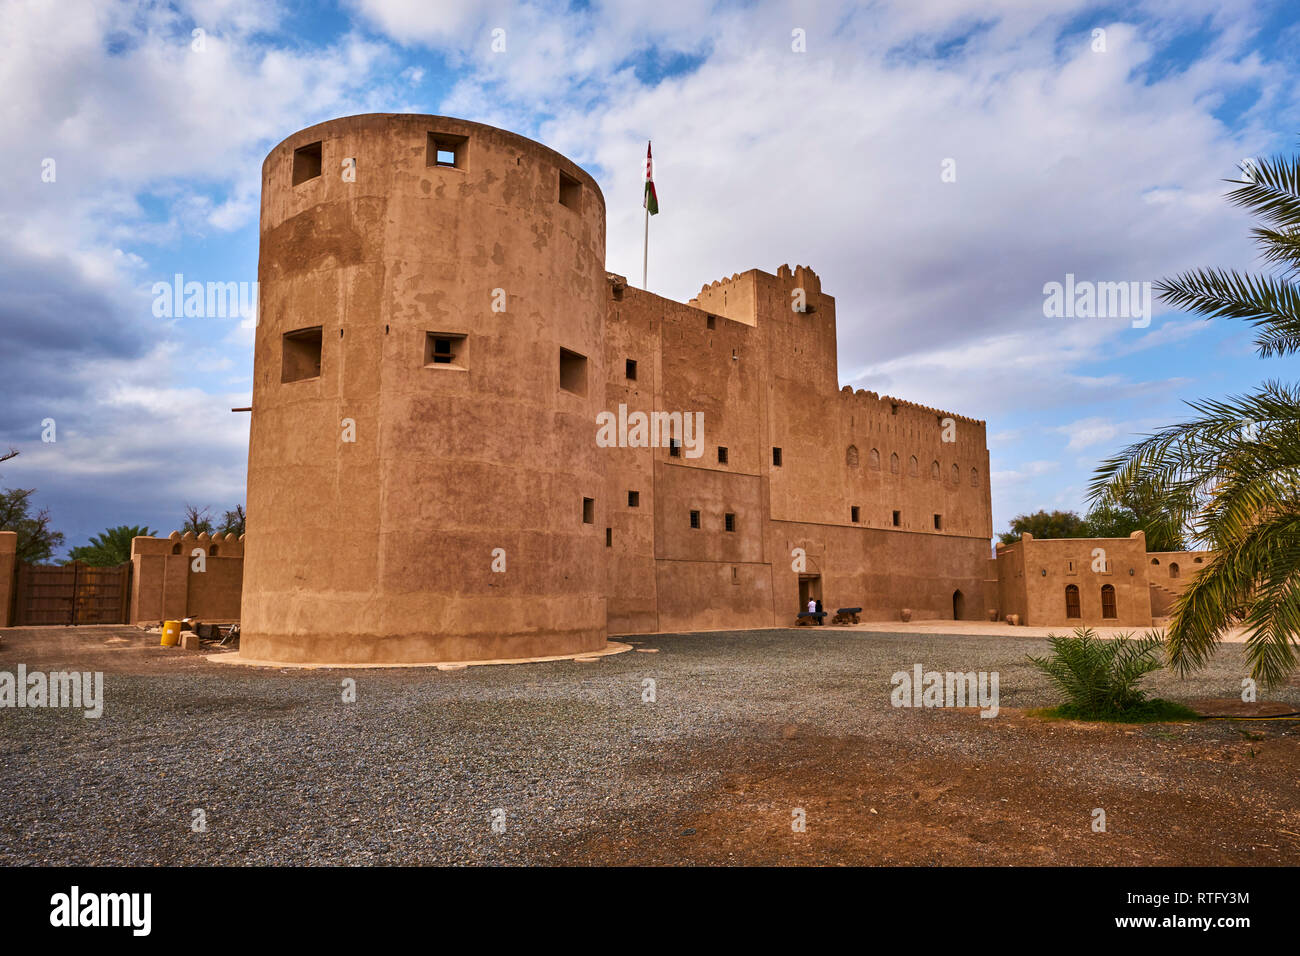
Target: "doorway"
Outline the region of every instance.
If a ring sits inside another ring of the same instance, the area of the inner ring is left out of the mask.
[[[799,608],[800,612],[806,611],[809,600],[822,601],[822,591],[820,574],[799,574]]]
[[[962,620],[964,617],[964,596],[961,590],[955,590],[952,597],[953,613],[953,620]]]

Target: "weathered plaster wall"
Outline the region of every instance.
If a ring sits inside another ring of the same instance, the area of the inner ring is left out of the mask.
[[[240,621],[245,540],[232,534],[214,535],[173,532],[169,538],[137,537],[132,540],[132,582],[130,604],[130,623],[195,618],[205,622]],[[203,552],[202,570],[196,570],[195,550]]]

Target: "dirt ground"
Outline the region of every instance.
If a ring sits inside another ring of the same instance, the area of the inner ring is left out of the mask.
[[[455,675],[409,670],[367,675],[368,687],[397,696],[391,713],[376,713],[377,726],[392,726],[394,713],[412,714],[409,695],[430,689],[450,696],[434,710],[437,731],[460,736],[421,744],[450,775],[460,760],[484,772],[476,791],[520,770],[533,749],[544,766],[566,752],[581,722],[645,721],[635,702],[608,711],[604,680],[616,694],[652,665],[667,699],[673,687],[691,706],[665,715],[632,754],[621,747],[630,732],[618,725],[609,754],[596,754],[596,769],[554,784],[542,813],[567,800],[581,824],[518,840],[508,857],[489,849],[484,862],[603,864],[892,865],[1297,865],[1300,857],[1300,719],[1224,720],[1134,726],[1048,721],[1025,712],[1052,702],[1020,667],[1028,637],[828,633],[809,635],[806,630],[635,637],[652,655],[626,653],[592,664],[560,663],[468,669]],[[247,698],[227,701],[232,713],[263,694],[263,723],[285,707],[276,700],[345,673],[232,668],[205,661],[207,653],[157,647],[157,637],[129,628],[46,628],[0,631],[0,668],[100,670],[145,679],[144,687],[174,687],[178,678],[200,678],[208,688],[236,678]],[[971,709],[893,709],[880,693],[862,697],[863,680],[883,680],[901,656],[926,662],[944,654],[969,667],[1004,660],[1004,687],[1024,686],[992,720]],[[490,697],[521,725],[496,722],[490,760],[449,708]],[[1221,671],[1188,688],[1182,699],[1220,695],[1240,674],[1239,648],[1221,648]],[[478,851],[426,851],[400,844],[383,862],[474,862]],[[537,692],[565,693],[582,685],[585,710],[552,708]],[[1300,680],[1294,679],[1272,697],[1300,706]],[[18,769],[9,759],[38,745],[20,740],[4,750],[6,772]],[[231,728],[251,760],[260,745]],[[318,856],[289,856],[290,862],[331,862]],[[215,862],[217,858],[182,856],[174,862]],[[275,739],[295,731],[288,723],[274,727]],[[145,847],[127,861],[156,860]],[[1105,811],[1105,832],[1094,829],[1097,810]],[[0,715],[0,736],[8,723],[13,713]],[[42,794],[43,806],[66,795]],[[17,840],[24,825],[15,819],[11,832]],[[378,739],[365,727],[356,740]]]
[[[1300,804],[1294,784],[1300,777],[1300,738],[1293,724],[1244,723],[1208,740],[1199,740],[1178,724],[1159,729],[1055,723],[1006,712],[995,721],[963,724],[1014,739],[1006,758],[955,761],[929,755],[899,759],[898,748],[882,741],[821,736],[790,725],[780,743],[741,755],[731,748],[693,753],[683,759],[730,769],[721,785],[696,795],[699,809],[677,815],[678,838],[658,845],[615,832],[594,837],[583,856],[603,862],[776,865],[900,865],[1247,866],[1300,864]],[[1123,751],[1146,769],[1105,782],[1088,768],[1108,760],[1108,751]],[[1105,809],[1107,832],[1094,832],[1092,808]],[[793,807],[803,809],[807,828],[801,833],[792,830]],[[1180,781],[1192,776],[1210,783],[1189,793]]]

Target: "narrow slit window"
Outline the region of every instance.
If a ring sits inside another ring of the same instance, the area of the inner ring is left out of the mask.
[[[892,513],[892,524],[895,528],[901,526],[901,512],[895,509]]]
[[[782,467],[782,447],[773,447],[772,452],[772,462],[774,467]]]
[[[851,506],[851,521],[854,523],[860,523],[860,510],[859,506]]]
[[[292,184],[296,186],[320,176],[322,171],[322,142],[316,142],[296,149],[293,155],[292,178]]]
[[[636,381],[637,377],[637,361],[632,359],[627,359],[625,363],[625,375],[628,380]]]
[[[736,529],[736,515],[733,513],[726,513],[724,517],[724,527],[727,532],[734,532]]]
[[[700,512],[697,510],[691,510],[689,514],[690,520],[690,527],[693,529],[700,529]]]
[[[607,527],[605,533],[605,543],[606,547],[612,547],[612,528]]]
[[[585,497],[582,500],[582,512],[583,524],[594,524],[594,499]]]
[[[718,446],[717,455],[718,463],[725,464],[728,462],[728,450],[726,446]]]
[[[681,453],[681,440],[674,438],[670,438],[669,453],[671,457],[680,457]]]
[[[935,530],[942,530],[942,516],[939,514],[933,514],[933,525]]]

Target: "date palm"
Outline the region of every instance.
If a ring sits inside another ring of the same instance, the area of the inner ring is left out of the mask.
[[[1184,506],[1172,509],[1167,520],[1185,522],[1191,536],[1217,552],[1216,559],[1191,581],[1174,606],[1168,631],[1169,661],[1181,675],[1204,665],[1227,630],[1240,622],[1247,629],[1246,648],[1252,676],[1272,685],[1285,680],[1300,660],[1300,387],[1270,380],[1253,393],[1188,403],[1195,417],[1150,434],[1099,466],[1090,489],[1094,502],[1112,499],[1145,482]],[[1300,349],[1300,166],[1295,156],[1247,162],[1228,199],[1252,211],[1260,222],[1251,232],[1270,271],[1258,276],[1218,269],[1193,270],[1157,284],[1161,298],[1172,305],[1213,318],[1244,319],[1256,327],[1255,343],[1261,358],[1288,356]]]

